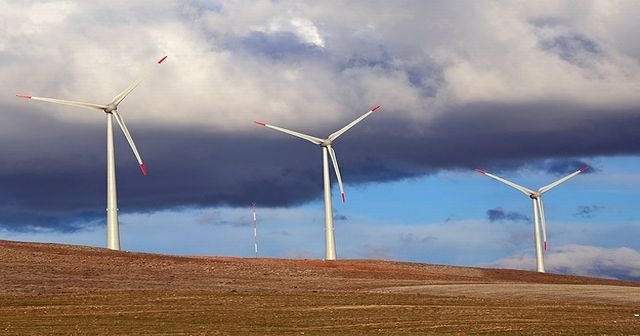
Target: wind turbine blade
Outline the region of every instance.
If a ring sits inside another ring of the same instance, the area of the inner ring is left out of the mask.
[[[548,246],[547,241],[546,224],[546,220],[544,211],[543,202],[541,197],[537,198],[538,203],[538,207],[541,225],[543,238],[544,250],[547,250]]]
[[[255,123],[261,126],[267,127],[278,131],[292,135],[297,137],[311,142],[315,144],[319,144],[323,143],[324,140],[319,138],[308,135],[294,131],[283,128],[276,126],[264,123],[264,122],[255,121]]]
[[[113,98],[112,103],[117,106],[145,79],[157,68],[155,64],[159,65],[168,57],[164,56],[163,58],[159,60],[154,64],[147,67],[139,77],[128,87],[123,91],[117,95]]]
[[[334,168],[338,182],[339,187],[341,192],[341,195],[343,203],[347,202],[346,201],[345,195],[342,182],[336,155],[334,150],[331,146],[327,146]]]
[[[341,129],[329,135],[328,139],[330,140],[334,140],[336,139],[347,131],[354,126],[376,111],[378,109],[382,106],[378,105],[369,111],[350,123]]]
[[[523,193],[528,196],[535,194],[535,192],[525,187],[521,186],[517,184],[500,177],[489,173],[483,170],[479,169],[475,169],[475,171],[499,181],[508,185],[522,192]]]
[[[27,95],[23,95],[17,94],[16,97],[27,99],[31,99],[59,104],[96,110],[102,111],[107,107],[104,105],[90,103],[65,100],[50,98],[42,97],[38,97]]]
[[[540,194],[542,194],[548,191],[562,183],[587,170],[589,168],[586,166],[554,182],[546,186],[540,188],[539,190]]]
[[[142,160],[135,144],[130,134],[123,118],[117,111],[113,111],[112,113],[114,117],[121,129],[126,139],[130,146],[143,174],[143,175],[147,175],[147,169]]]

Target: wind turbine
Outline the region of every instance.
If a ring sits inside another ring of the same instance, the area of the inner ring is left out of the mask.
[[[256,124],[270,128],[308,141],[316,145],[320,145],[322,149],[323,167],[324,198],[325,214],[325,260],[336,260],[336,254],[333,217],[331,203],[331,191],[328,161],[328,154],[333,164],[341,194],[343,203],[346,201],[345,195],[335,152],[332,145],[335,140],[354,126],[376,111],[381,106],[377,106],[334,133],[330,134],[326,139],[319,138],[265,123],[263,122],[255,121]]]
[[[532,199],[533,208],[534,228],[536,255],[536,267],[537,271],[543,273],[545,272],[544,267],[543,247],[545,251],[548,247],[547,242],[546,223],[542,198],[543,194],[562,183],[587,170],[588,166],[586,166],[552,183],[538,189],[538,191],[534,191],[480,169],[474,169],[478,172],[482,174],[506,184],[520,191]],[[540,234],[542,233],[543,239],[543,245],[542,247]]]
[[[143,162],[122,116],[118,112],[118,106],[145,78],[149,76],[156,66],[162,63],[168,57],[165,56],[153,65],[148,67],[138,79],[117,95],[106,105],[33,96],[17,94],[16,97],[37,100],[65,105],[90,109],[96,111],[101,111],[106,114],[107,126],[107,211],[106,219],[107,223],[107,248],[114,250],[120,250],[120,245],[117,199],[116,184],[115,161],[113,137],[113,119],[115,119],[129,144],[138,163],[143,175],[147,175],[147,169]]]

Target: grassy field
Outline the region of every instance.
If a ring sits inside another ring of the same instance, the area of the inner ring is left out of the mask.
[[[0,335],[11,335],[421,335],[425,334],[442,335],[636,335],[640,332],[640,283],[513,271],[455,267],[368,260],[349,260],[333,262],[297,260],[182,257],[120,252],[85,247],[0,241]]]

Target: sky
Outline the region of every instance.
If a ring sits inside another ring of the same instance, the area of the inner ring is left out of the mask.
[[[169,58],[119,106],[150,174],[142,176],[121,132],[115,130],[121,241],[124,250],[185,255],[253,256],[252,202],[257,204],[259,257],[322,259],[324,252],[321,149],[305,141],[254,125],[255,119],[323,138],[379,104],[381,108],[334,143],[348,201],[342,204],[332,175],[337,258],[372,258],[453,265],[535,269],[531,200],[519,192],[472,170],[479,167],[535,190],[586,165],[591,169],[544,195],[550,249],[545,254],[547,272],[640,280],[640,209],[637,205],[640,181],[640,46],[637,42],[639,1],[354,1],[20,1],[0,0],[0,110],[0,239],[106,246],[105,115],[99,112],[16,98],[16,93],[105,104],[163,55]]]

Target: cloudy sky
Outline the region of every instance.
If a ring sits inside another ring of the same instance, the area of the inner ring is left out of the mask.
[[[400,1],[90,1],[0,1],[0,114],[0,239],[69,243],[105,247],[105,114],[14,97],[18,93],[106,104],[151,64],[167,54],[167,60],[120,107],[150,173],[142,177],[122,135],[117,131],[116,142],[122,249],[177,254],[252,256],[251,202],[258,203],[260,256],[321,259],[324,253],[321,150],[307,142],[254,125],[255,119],[323,137],[379,104],[383,107],[334,143],[348,198],[344,205],[333,188],[338,258],[375,258],[445,264],[534,269],[531,201],[519,192],[472,171],[478,166],[531,188],[538,188],[587,164],[593,168],[545,195],[550,248],[546,255],[548,271],[640,280],[640,210],[636,201],[640,196],[640,86],[639,1]]]

